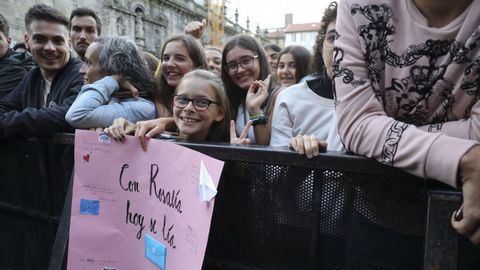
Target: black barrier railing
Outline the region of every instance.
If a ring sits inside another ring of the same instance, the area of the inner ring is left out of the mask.
[[[46,269],[51,255],[51,251],[56,235],[57,227],[65,199],[66,192],[73,164],[73,146],[53,143],[43,143],[27,141],[7,140],[0,140],[0,224],[0,269]]]
[[[387,167],[368,159],[343,153],[327,152],[311,160],[285,149],[275,149],[263,147],[178,143],[226,162],[218,190],[203,269],[454,269],[477,269],[480,264],[480,249],[455,233],[449,223],[452,210],[459,206],[461,194],[438,182],[419,179],[399,170]],[[3,187],[0,191],[0,269],[59,269],[65,266],[64,256],[68,235],[70,197],[62,214],[62,206],[67,193],[71,170],[73,135],[60,134],[42,141],[0,141],[0,177]]]

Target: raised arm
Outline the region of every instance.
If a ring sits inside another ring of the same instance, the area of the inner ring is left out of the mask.
[[[190,35],[197,39],[199,39],[202,37],[204,30],[206,26],[206,21],[204,18],[201,22],[199,21],[193,21],[187,24],[184,29],[185,33]]]
[[[135,122],[143,120],[153,119],[155,116],[155,109],[152,102],[144,99],[132,99],[134,98],[125,99],[120,102],[110,102],[112,93],[119,89],[119,85],[115,79],[110,76],[106,76],[100,80],[88,85],[83,86],[81,91],[77,98],[68,111],[66,115],[67,121],[73,126],[77,128],[107,127],[111,125],[115,119],[121,117],[126,119],[131,122]]]
[[[260,80],[254,81],[248,90],[246,98],[246,104],[247,110],[251,120],[253,121],[253,129],[254,131],[256,144],[261,145],[269,145],[270,141],[271,131],[267,122],[263,123],[255,123],[262,118],[266,120],[266,116],[265,116],[261,106],[269,97],[268,91],[270,83],[271,75],[269,75],[264,81]],[[256,116],[256,118],[251,118]]]

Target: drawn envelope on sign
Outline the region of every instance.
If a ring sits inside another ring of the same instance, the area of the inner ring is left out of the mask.
[[[95,200],[81,199],[80,202],[80,209],[79,213],[85,215],[99,215],[100,207],[100,202],[99,200]]]
[[[145,257],[162,270],[165,270],[166,254],[167,250],[165,246],[166,245],[164,245],[160,243],[152,237],[146,234],[145,235],[144,239],[145,241]]]
[[[216,196],[217,192],[217,190],[213,181],[210,175],[207,170],[203,161],[202,159],[200,168],[199,185],[199,193],[201,201],[204,201],[209,202],[212,198]]]

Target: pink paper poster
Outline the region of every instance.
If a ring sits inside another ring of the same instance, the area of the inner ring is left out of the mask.
[[[205,253],[213,210],[216,190],[223,166],[223,162],[173,143],[157,140],[150,140],[147,151],[141,150],[138,139],[129,135],[124,142],[117,142],[106,135],[94,132],[77,130],[75,140],[75,169],[68,254],[68,269],[97,270],[165,269],[170,270],[201,269]]]

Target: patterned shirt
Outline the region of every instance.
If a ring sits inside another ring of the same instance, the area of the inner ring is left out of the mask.
[[[337,35],[334,53],[334,71],[337,99],[338,130],[347,150],[376,159],[382,163],[400,168],[421,177],[436,179],[454,186],[459,162],[462,155],[480,140],[480,82],[480,1],[473,1],[466,10],[455,19],[441,28],[429,27],[427,20],[411,0],[345,0],[340,2],[336,27]]]

